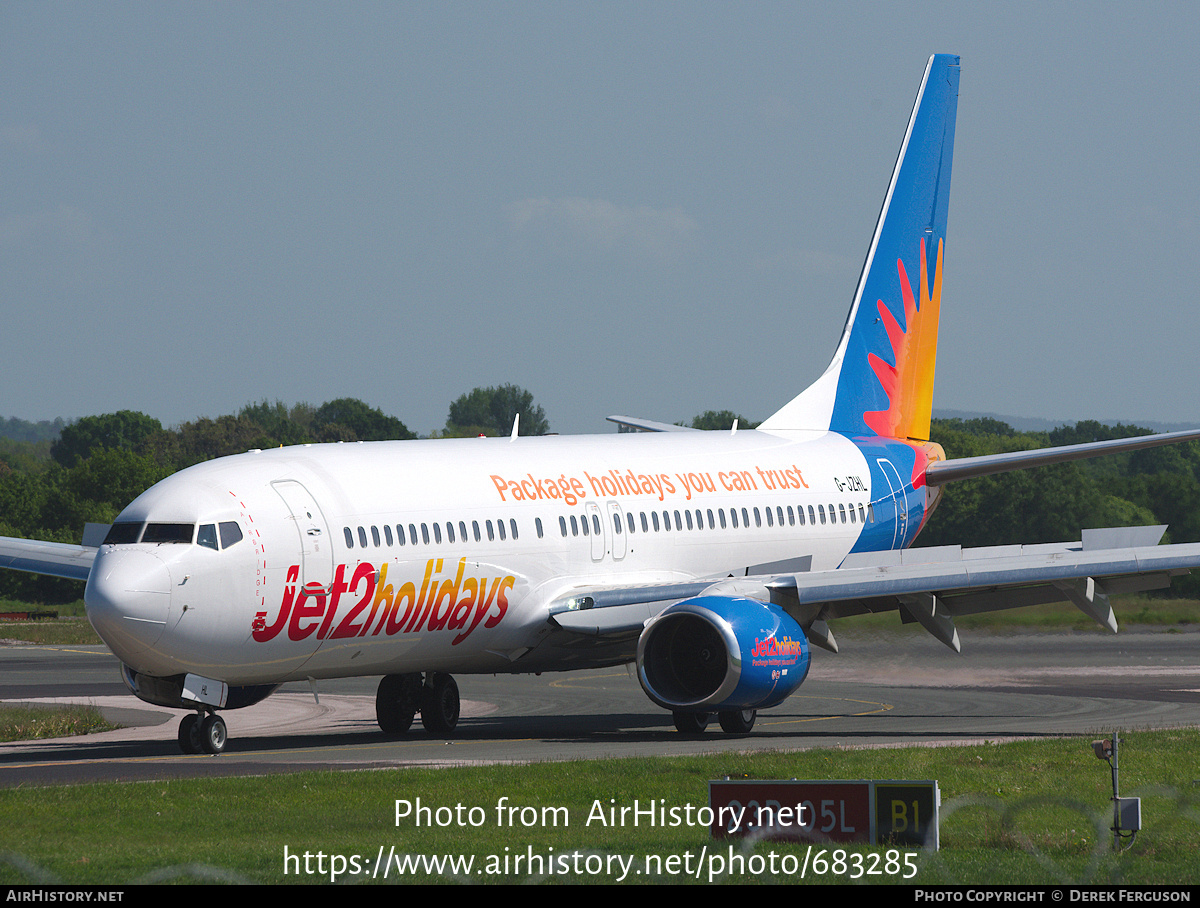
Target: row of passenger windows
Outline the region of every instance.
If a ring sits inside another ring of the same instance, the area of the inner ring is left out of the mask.
[[[640,512],[641,532],[699,530],[707,529],[749,527],[752,519],[756,527],[772,527],[837,524],[863,524],[874,521],[873,508],[868,504],[831,504],[807,505],[807,519],[805,506],[784,506],[744,508],[706,509]],[[466,521],[452,521],[402,525],[390,525],[352,528],[347,526],[343,529],[346,548],[440,544],[473,541],[502,541],[519,539],[518,522],[510,517],[506,523],[503,519],[471,522],[469,534]],[[562,537],[601,534],[600,515],[586,515],[559,516],[558,520]],[[639,520],[633,512],[625,512],[628,533],[636,533]],[[616,533],[624,532],[620,514],[612,514]],[[541,517],[534,520],[538,539],[544,536]]]
[[[348,548],[366,548],[371,544],[377,548],[383,545],[392,546],[443,544],[443,539],[451,545],[459,540],[465,542],[470,540],[466,521],[447,521],[443,523],[424,523],[407,525],[397,524],[394,529],[389,525],[370,527],[358,526],[356,532],[349,527],[344,527],[344,538]],[[486,534],[487,541],[506,541],[510,533],[513,540],[520,538],[516,519],[510,518],[507,523],[503,519],[483,521],[482,527],[478,520],[471,521],[471,534],[476,542],[482,542]],[[540,518],[537,524],[539,539],[542,535]]]
[[[704,530],[707,518],[707,529],[750,527],[752,518],[756,527],[773,527],[793,526],[837,524],[862,524],[875,521],[872,505],[837,503],[829,503],[827,512],[825,505],[807,505],[807,522],[804,506],[779,506],[760,508],[729,508],[727,518],[726,509],[664,510],[660,512],[640,512],[641,532]],[[588,516],[559,516],[560,535],[568,536],[568,519],[572,536],[601,533],[600,517],[592,513],[590,529]],[[628,533],[636,533],[638,521],[633,512],[625,512]],[[613,513],[614,530],[620,534],[623,530],[620,514]]]

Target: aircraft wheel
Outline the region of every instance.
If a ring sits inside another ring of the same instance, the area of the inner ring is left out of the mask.
[[[719,712],[719,720],[722,730],[728,734],[748,734],[753,728],[756,718],[756,709],[746,709],[744,710],[724,710]]]
[[[422,680],[419,673],[383,676],[377,689],[376,706],[377,722],[384,733],[390,735],[401,735],[407,732],[411,726],[419,705],[422,691]]]
[[[429,733],[437,735],[447,735],[455,729],[460,713],[460,699],[457,685],[451,675],[440,673],[434,673],[429,684],[422,690],[421,711],[422,724]]]
[[[203,752],[214,755],[221,753],[224,749],[227,741],[227,731],[226,726],[222,718],[214,713],[208,715],[200,725],[199,733]]]
[[[707,712],[683,711],[674,711],[673,716],[675,727],[683,735],[698,735],[704,733],[710,721],[711,714]]]
[[[184,716],[180,723],[178,731],[178,741],[181,751],[185,754],[199,754],[202,750],[202,744],[200,734],[200,717],[195,713]]]

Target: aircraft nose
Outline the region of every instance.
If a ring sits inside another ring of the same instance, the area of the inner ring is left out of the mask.
[[[162,636],[168,618],[172,585],[169,571],[165,563],[155,555],[147,552],[116,549],[98,552],[85,589],[85,605],[89,621],[114,653],[124,661],[153,647]]]

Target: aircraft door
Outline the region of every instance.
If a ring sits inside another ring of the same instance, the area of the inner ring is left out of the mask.
[[[907,503],[904,484],[894,465],[887,459],[879,458],[877,462],[891,490],[891,497],[895,510],[895,530],[892,545],[893,549],[901,545],[907,536],[907,524],[908,520]]]
[[[613,560],[618,561],[625,557],[627,546],[623,512],[618,502],[611,500],[607,502],[608,515],[610,526],[605,528],[612,533],[612,544],[611,549]]]
[[[585,518],[589,523],[589,529],[591,533],[591,559],[596,562],[603,560],[606,550],[606,541],[609,535],[609,530],[601,513],[599,506],[592,501],[585,504]]]
[[[289,480],[272,482],[272,486],[287,505],[298,534],[302,558],[300,583],[302,588],[312,588],[318,585],[322,590],[329,591],[333,580],[333,543],[324,516],[312,495],[300,482]]]

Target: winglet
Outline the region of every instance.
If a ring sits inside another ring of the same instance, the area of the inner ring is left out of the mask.
[[[951,171],[959,79],[959,57],[935,54],[928,62],[840,342],[828,369],[815,383],[760,425],[765,430],[827,429],[855,436],[877,436],[928,440],[929,433]]]

